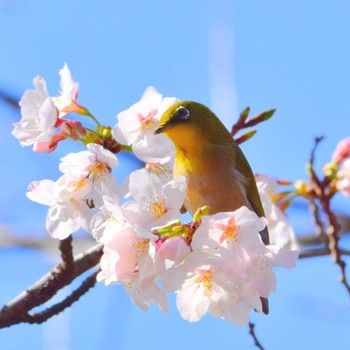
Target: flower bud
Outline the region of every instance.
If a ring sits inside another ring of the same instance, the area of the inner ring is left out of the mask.
[[[339,165],[344,159],[350,156],[350,137],[348,137],[339,142],[332,156],[332,162],[333,162]]]

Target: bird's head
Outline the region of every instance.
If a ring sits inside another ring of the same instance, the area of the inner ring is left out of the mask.
[[[206,142],[210,142],[214,143],[226,141],[222,139],[230,138],[232,139],[229,132],[212,111],[205,106],[199,103],[191,101],[181,101],[170,106],[164,113],[160,119],[158,127],[155,131],[155,134],[165,133],[177,146],[192,144],[200,140]]]

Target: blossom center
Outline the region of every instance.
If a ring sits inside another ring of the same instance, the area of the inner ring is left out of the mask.
[[[95,176],[97,177],[102,174],[111,172],[110,171],[110,168],[107,163],[101,162],[97,162],[92,168],[90,172],[90,176],[95,177]]]
[[[135,282],[131,279],[127,281],[126,281],[124,285],[125,287],[131,289],[134,283]]]
[[[155,125],[155,122],[153,118],[157,115],[157,109],[152,109],[145,117],[144,115],[140,113],[138,114],[138,118],[141,124],[141,129],[144,130],[149,128]]]
[[[239,241],[238,240],[238,232],[239,226],[238,226],[233,223],[229,223],[223,227],[223,232],[220,243],[224,243],[222,242],[227,241],[233,240],[235,242]]]
[[[159,176],[163,174],[170,177],[172,173],[172,170],[166,165],[158,163],[147,163],[146,166],[147,170],[152,173],[153,173],[159,177]]]
[[[154,203],[153,203],[150,209],[150,212],[155,216],[158,218],[162,217],[167,211],[167,209],[161,203],[157,202],[156,202]]]
[[[87,184],[88,180],[87,178],[84,178],[77,182],[73,182],[68,184],[68,189],[75,193],[79,192]]]
[[[199,271],[199,275],[196,279],[195,281],[197,284],[198,288],[202,288],[203,289],[205,294],[210,294],[212,291],[212,275],[211,270],[207,269],[202,269],[200,270]]]
[[[145,239],[137,242],[134,246],[134,250],[136,257],[140,258],[141,257],[145,255],[148,251],[149,247],[149,239]]]

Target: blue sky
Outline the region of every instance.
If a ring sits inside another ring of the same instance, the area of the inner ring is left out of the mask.
[[[51,95],[58,93],[59,69],[67,62],[75,80],[80,82],[79,102],[87,107],[104,123],[114,126],[117,113],[135,103],[148,85],[153,85],[165,95],[202,102],[213,109],[228,127],[232,125],[238,113],[248,105],[254,113],[273,108],[278,109],[274,118],[259,127],[258,135],[242,146],[255,172],[266,173],[294,180],[305,177],[305,164],[315,136],[326,135],[317,158],[319,165],[328,160],[337,142],[349,135],[350,27],[350,3],[345,0],[324,1],[296,0],[292,2],[256,0],[221,0],[83,1],[0,0],[0,88],[19,96],[32,85],[32,78],[40,74],[46,79]],[[252,341],[246,330],[209,317],[196,324],[189,324],[180,318],[171,299],[169,315],[163,317],[155,307],[146,315],[135,307],[121,288],[98,286],[69,311],[42,326],[17,326],[0,332],[0,342],[8,349],[96,349],[103,346],[107,349],[172,349],[198,347],[253,349]],[[329,257],[300,262],[295,271],[278,270],[279,292],[271,297],[271,316],[253,315],[259,337],[267,349],[347,348],[350,342],[349,325],[349,298],[337,280],[338,272]],[[1,192],[0,224],[21,235],[45,235],[44,222],[46,209],[30,202],[24,195],[28,183],[37,179],[58,177],[58,159],[70,151],[80,149],[79,145],[68,142],[50,155],[33,154],[30,149],[22,149],[10,134],[13,124],[19,117],[8,107],[0,105],[2,124],[0,132],[0,158],[3,164],[0,178],[5,185]],[[0,302],[5,302],[36,280],[55,262],[51,256],[23,249],[2,249],[0,256],[3,282],[0,288]],[[310,226],[304,216],[292,211],[293,219],[303,231]],[[335,205],[341,211],[349,214],[348,199],[339,199]]]

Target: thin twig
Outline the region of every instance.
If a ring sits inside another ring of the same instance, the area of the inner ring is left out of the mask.
[[[251,322],[250,321],[248,325],[249,327],[249,331],[248,331],[251,336],[252,336],[254,341],[254,345],[261,350],[264,350],[263,346],[261,344],[257,338],[257,336],[256,336],[254,328],[255,328],[255,324],[254,324]]]
[[[326,234],[327,239],[323,233],[324,242],[328,244],[328,248],[332,257],[334,262],[339,266],[341,273],[340,280],[350,295],[350,286],[346,274],[346,264],[342,257],[342,253],[339,247],[339,245],[341,226],[335,214],[331,208],[331,200],[335,194],[329,186],[330,182],[326,177],[322,180],[318,177],[314,169],[314,165],[315,153],[319,144],[323,139],[323,137],[317,137],[311,152],[308,164],[308,168],[310,180],[313,187],[313,197],[317,198],[328,220],[328,228]],[[315,223],[319,231],[324,231],[324,226],[320,218],[319,211],[315,203],[315,198],[310,203],[313,210]]]
[[[313,214],[314,224],[316,228],[316,235],[325,246],[328,247],[329,243],[329,239],[326,233],[326,232],[324,224],[321,219],[320,213],[320,209],[317,204],[315,200],[312,196],[309,200],[309,207],[312,214]]]
[[[0,89],[0,99],[4,100],[7,104],[16,109],[19,109],[19,99],[18,99],[10,94],[6,92],[5,91]]]
[[[30,318],[29,311],[38,306],[42,305],[49,300],[60,290],[71,283],[76,278],[91,268],[97,265],[102,255],[102,245],[100,244],[95,246],[86,252],[77,256],[74,260],[74,269],[73,273],[67,273],[67,265],[62,262],[55,267],[48,273],[28,289],[6,304],[0,311],[0,328],[6,327],[23,322],[29,322]]]
[[[314,189],[317,191],[317,190],[322,188],[322,183],[320,179],[318,177],[314,169],[314,165],[315,155],[317,149],[319,145],[324,138],[323,136],[319,136],[314,139],[314,145],[311,151],[310,156],[308,163],[308,168],[309,176],[313,183],[317,185],[318,186]]]
[[[28,323],[33,324],[33,323],[40,324],[46,321],[50,318],[60,313],[70,306],[75,302],[91,288],[96,284],[96,277],[99,271],[96,271],[83,282],[80,287],[79,287],[74,291],[67,297],[62,301],[41,312],[37,313],[30,314],[27,320]]]
[[[332,211],[330,207],[330,197],[324,198],[323,207],[325,212],[328,217],[329,223],[329,228],[327,233],[329,240],[329,248],[334,261],[340,268],[341,272],[340,280],[347,290],[350,295],[350,286],[346,274],[346,263],[342,258],[342,254],[339,245],[341,225],[339,223],[336,216]]]
[[[310,258],[321,256],[326,256],[331,254],[329,248],[327,247],[323,247],[325,248],[319,248],[303,250],[300,252],[299,253],[299,259]],[[342,249],[339,250],[339,251],[341,255],[350,256],[350,251]]]
[[[241,130],[252,127],[269,119],[274,115],[275,109],[264,111],[256,115],[248,120],[248,117],[250,110],[249,106],[243,110],[238,119],[236,123],[232,126],[231,131],[231,135],[234,136]],[[243,142],[251,137],[255,134],[255,131],[250,131],[252,132],[248,132],[246,136],[241,139],[242,138],[237,138],[237,140],[241,140],[241,142]]]

